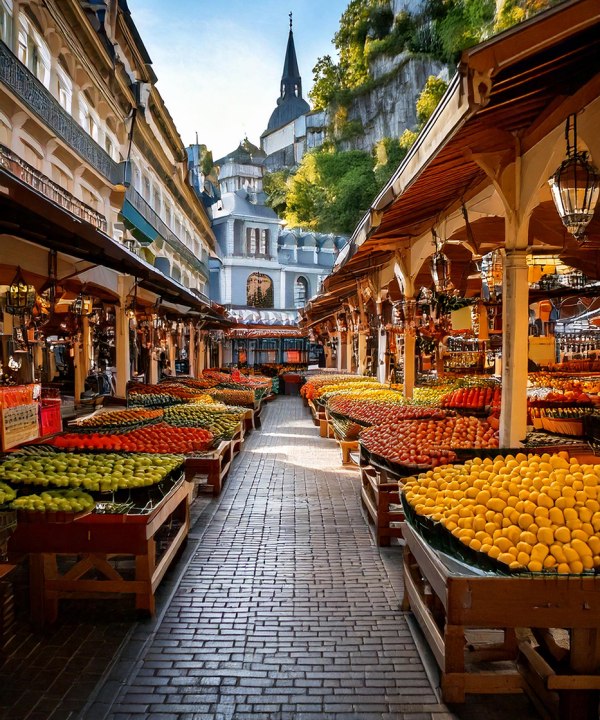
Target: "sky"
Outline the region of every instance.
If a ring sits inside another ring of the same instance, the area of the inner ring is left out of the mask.
[[[328,54],[335,56],[332,39],[349,0],[142,0],[128,0],[128,5],[143,42],[152,60],[152,66],[158,78],[157,86],[186,146],[194,142],[198,132],[198,141],[206,145],[216,159],[234,150],[245,136],[257,145],[277,101],[289,29],[288,13],[292,10],[294,39],[302,81],[303,96],[307,100],[312,81],[312,70],[318,57]]]

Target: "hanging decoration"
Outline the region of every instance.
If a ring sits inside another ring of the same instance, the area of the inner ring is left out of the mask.
[[[87,317],[91,315],[93,311],[93,298],[86,296],[81,291],[71,305],[71,312],[75,315],[81,317]]]
[[[447,256],[442,252],[442,244],[434,228],[432,228],[432,233],[435,250],[431,258],[430,263],[431,275],[434,283],[435,289],[438,293],[453,289],[453,285],[451,279],[451,262]]]
[[[586,229],[593,217],[600,190],[600,176],[597,170],[588,160],[588,153],[584,151],[579,152],[577,148],[577,117],[575,113],[566,119],[565,134],[567,156],[549,180],[553,200],[562,221],[567,229],[580,243],[584,242]]]
[[[130,319],[135,319],[136,315],[137,307],[137,277],[134,283],[133,290],[133,294],[130,302],[125,310],[126,317]]]
[[[501,250],[497,249],[483,257],[482,262],[482,282],[484,298],[495,303],[501,299],[502,289],[503,261]]]
[[[24,315],[32,310],[36,301],[36,292],[34,286],[27,283],[24,279],[19,266],[16,275],[6,293],[5,300],[5,308],[6,312],[12,315]]]

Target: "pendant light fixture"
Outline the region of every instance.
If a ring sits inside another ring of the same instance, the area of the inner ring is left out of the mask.
[[[432,228],[432,233],[435,250],[431,258],[430,265],[431,274],[434,284],[436,292],[441,293],[451,290],[453,286],[451,280],[451,262],[447,256],[443,253],[441,243],[434,228]]]
[[[565,129],[565,135],[567,150],[567,157],[549,180],[552,196],[559,215],[566,228],[581,244],[584,240],[586,229],[593,216],[598,199],[600,186],[600,177],[596,169],[588,160],[588,152],[579,152],[577,148],[577,122],[576,113],[567,118]]]

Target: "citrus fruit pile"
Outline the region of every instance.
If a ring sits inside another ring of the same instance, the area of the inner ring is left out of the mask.
[[[562,452],[557,454],[529,455],[521,454],[493,458],[476,458],[462,465],[446,466],[407,479],[402,488],[405,499],[417,513],[438,522],[461,542],[473,550],[485,554],[514,571],[548,572],[579,574],[585,571],[597,571],[600,567],[600,465],[582,464]]]

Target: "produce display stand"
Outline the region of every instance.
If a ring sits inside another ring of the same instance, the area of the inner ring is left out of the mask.
[[[91,513],[67,523],[47,522],[41,519],[34,524],[20,523],[9,541],[9,556],[14,559],[29,553],[31,615],[33,622],[39,626],[56,621],[58,613],[58,602],[61,598],[104,597],[122,593],[135,594],[135,608],[154,615],[155,610],[154,592],[188,536],[190,488],[182,476],[148,514],[109,514]],[[113,561],[132,555],[135,560],[134,576],[131,580]],[[77,556],[76,563],[63,572],[60,561],[61,556]]]
[[[219,495],[230,468],[234,455],[234,447],[235,443],[241,443],[241,439],[233,440],[221,441],[217,447],[210,451],[201,454],[197,454],[187,457],[185,461],[185,474],[186,480],[193,482],[197,475],[207,476],[207,485],[211,487],[214,495]]]
[[[404,551],[404,610],[413,610],[441,671],[441,685],[444,702],[463,703],[466,694],[527,693],[543,703],[552,716],[564,720],[595,720],[598,716],[598,692],[600,688],[600,576],[521,575],[503,576],[478,571],[431,548],[408,523],[403,523]],[[547,640],[553,627],[568,630],[571,644],[560,664],[550,659],[555,650]],[[517,629],[532,628],[533,635],[540,644],[536,646],[529,637],[518,638]],[[494,633],[503,639],[493,645],[488,641]]]

